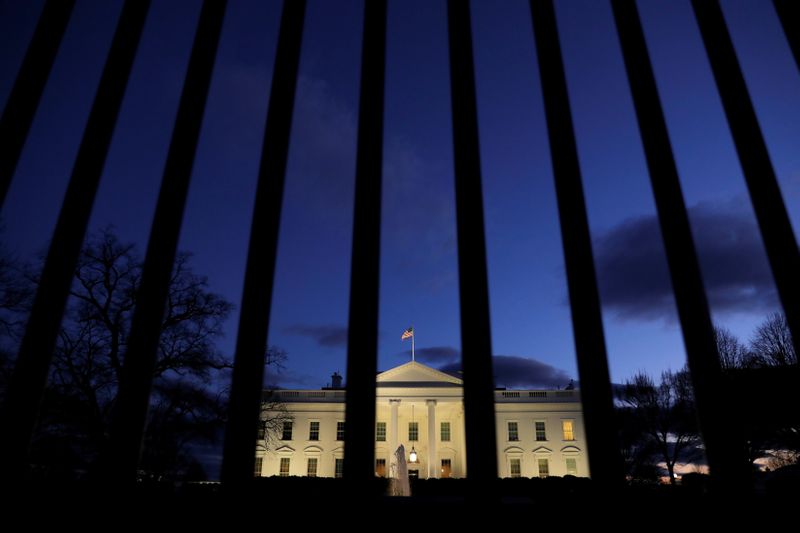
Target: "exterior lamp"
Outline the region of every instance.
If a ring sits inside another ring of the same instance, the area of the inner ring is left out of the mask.
[[[412,448],[409,454],[409,463],[410,463],[414,464],[418,462],[418,455],[413,444],[412,443]],[[412,425],[415,421],[414,414],[414,406],[412,403]]]

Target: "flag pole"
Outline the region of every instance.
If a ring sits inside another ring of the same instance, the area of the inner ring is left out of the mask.
[[[416,361],[415,360],[415,333],[412,325],[412,337],[411,335],[412,341],[412,362]]]

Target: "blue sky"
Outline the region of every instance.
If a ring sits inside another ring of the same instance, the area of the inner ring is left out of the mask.
[[[472,2],[494,354],[503,356],[497,384],[511,386],[563,386],[567,377],[577,377],[555,200],[530,17],[526,0]],[[283,213],[269,341],[290,353],[284,373],[266,377],[285,386],[317,388],[345,366],[362,1],[309,1]],[[390,1],[388,29],[379,365],[382,370],[408,360],[409,343],[399,341],[401,332],[413,323],[420,359],[439,367],[457,360],[460,347],[448,63],[444,1]],[[555,2],[600,280],[612,379],[620,382],[640,368],[654,373],[682,366],[685,358],[655,218],[655,209],[609,3],[573,0]],[[736,155],[688,0],[650,0],[639,5],[716,321],[746,339],[754,326],[778,305]],[[209,277],[211,288],[238,305],[281,3],[238,0],[229,4],[199,146],[180,247],[194,253],[194,270]],[[154,2],[118,123],[91,222],[92,229],[114,224],[122,240],[136,242],[144,250],[200,5],[200,1]],[[21,258],[41,251],[49,239],[122,1],[84,0],[78,3],[3,210],[4,241]],[[727,0],[723,6],[796,231],[800,226],[800,80],[771,3],[755,0]],[[0,106],[5,102],[43,2],[11,0],[0,2]],[[221,348],[232,354],[239,314],[232,313]]]

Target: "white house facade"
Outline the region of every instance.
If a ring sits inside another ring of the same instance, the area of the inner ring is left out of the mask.
[[[378,476],[390,476],[392,455],[401,443],[405,448],[410,477],[431,478],[466,477],[464,419],[462,380],[417,362],[410,362],[378,374],[377,379],[377,408],[375,434],[375,471]],[[495,396],[498,472],[501,477],[589,476],[580,399],[578,390],[497,390]],[[345,390],[341,388],[340,377],[335,373],[333,387],[320,390],[281,390],[272,392],[273,397],[284,403],[293,420],[284,423],[276,444],[268,450],[260,440],[256,453],[256,476],[308,476],[341,477],[344,453]],[[416,452],[416,462],[412,462],[411,451]]]

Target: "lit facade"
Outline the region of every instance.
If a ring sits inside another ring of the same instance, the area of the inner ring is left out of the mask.
[[[391,455],[401,443],[405,446],[407,462],[412,448],[417,454],[417,462],[408,464],[410,476],[423,478],[466,477],[464,419],[461,379],[416,362],[410,362],[378,374],[377,379],[377,418],[375,432],[375,454],[376,476],[390,476],[392,467]],[[501,477],[589,476],[579,392],[575,390],[497,390],[495,396],[498,472]],[[337,388],[336,376],[333,388],[318,390],[282,390],[274,392],[293,417],[291,424],[285,424],[276,444],[267,450],[261,442],[257,447],[256,475],[265,475],[338,477],[342,473],[344,449],[345,390]]]

